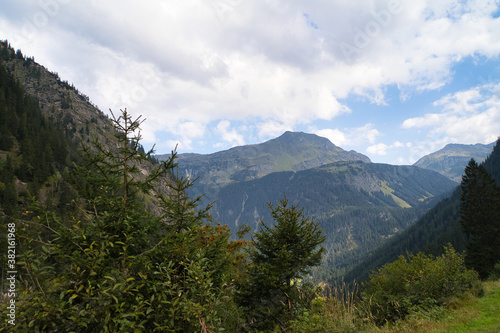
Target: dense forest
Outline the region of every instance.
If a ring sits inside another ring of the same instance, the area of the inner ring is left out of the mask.
[[[462,187],[458,186],[449,198],[446,198],[439,202],[433,207],[412,226],[406,230],[400,235],[380,248],[345,275],[345,280],[349,282],[356,281],[363,281],[367,280],[371,271],[389,262],[396,260],[399,255],[422,252],[434,255],[439,255],[443,253],[443,244],[452,244],[457,251],[465,251],[471,235],[468,235],[460,223],[461,213],[460,215]],[[486,172],[494,179],[496,179],[496,184],[500,184],[500,147],[498,140],[492,152],[482,164]],[[500,224],[500,215],[493,215],[492,220],[496,221],[497,225]],[[498,242],[500,239],[498,232],[492,232]],[[476,196],[480,197],[485,194],[481,190]],[[490,204],[495,208],[495,203]]]
[[[326,249],[321,267],[314,271],[316,279],[340,278],[366,256],[396,235],[410,226],[442,197],[448,195],[448,192],[442,193],[443,189],[451,189],[455,186],[453,182],[434,172],[413,167],[395,166],[357,161],[329,163],[317,168],[295,172],[276,172],[258,179],[230,184],[220,189],[213,211],[216,218],[223,223],[233,227],[246,222],[253,230],[257,228],[259,219],[270,220],[266,202],[273,202],[285,192],[291,201],[296,204],[300,203],[305,213],[319,222],[327,238],[324,245]],[[363,188],[359,188],[356,184],[362,184]],[[425,195],[431,198],[424,199]]]
[[[460,189],[433,208],[418,222],[400,237],[378,251],[365,284],[357,292],[337,293],[332,281],[311,279],[311,273],[332,249],[325,248],[325,239],[336,236],[343,222],[348,230],[349,219],[357,214],[366,216],[366,225],[386,223],[387,235],[395,231],[389,216],[405,221],[416,218],[386,195],[351,191],[340,186],[337,195],[347,194],[343,202],[386,202],[383,213],[369,206],[362,212],[345,204],[341,221],[332,228],[325,228],[317,222],[312,209],[305,209],[285,192],[277,203],[259,202],[269,213],[253,231],[243,223],[234,231],[210,214],[210,205],[200,205],[200,197],[189,197],[192,180],[179,176],[176,152],[162,162],[153,159],[154,151],[145,152],[141,144],[141,116],[134,118],[125,110],[112,113],[109,119],[98,113],[80,113],[79,103],[88,103],[73,86],[55,77],[59,91],[53,93],[55,104],[38,90],[38,96],[30,95],[9,69],[13,62],[29,68],[30,80],[49,75],[31,59],[2,42],[0,49],[0,231],[2,258],[2,285],[0,296],[1,330],[25,332],[305,332],[357,331],[371,330],[408,317],[417,312],[434,314],[450,300],[466,293],[480,294],[480,280],[500,275],[498,236],[500,231],[499,144],[483,164],[469,163]],[[311,199],[318,205],[328,205],[330,199],[317,192]],[[370,230],[352,235],[359,244],[367,241]],[[401,196],[410,203],[413,190],[401,188]],[[238,196],[238,186],[228,188],[227,195]],[[323,180],[328,175],[313,169],[313,176]],[[289,179],[290,175],[284,171],[276,176]],[[346,301],[357,304],[347,310]],[[375,164],[369,168],[389,169]]]

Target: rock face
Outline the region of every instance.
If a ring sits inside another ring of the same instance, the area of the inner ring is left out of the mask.
[[[76,87],[61,79],[57,73],[50,72],[47,68],[35,62],[33,58],[13,57],[3,58],[3,64],[8,72],[14,77],[28,94],[37,99],[40,108],[43,114],[50,120],[61,124],[72,140],[78,143],[81,141],[88,142],[90,135],[100,141],[108,145],[113,134],[110,121],[105,114],[90,102],[90,98],[78,91]],[[13,52],[6,42],[0,42],[0,52]]]
[[[486,145],[482,144],[469,145],[459,144],[449,144],[440,150],[423,157],[413,165],[416,166],[436,171],[458,183],[461,181],[461,177],[466,166],[472,157],[479,163],[483,162],[493,149],[494,143]]]

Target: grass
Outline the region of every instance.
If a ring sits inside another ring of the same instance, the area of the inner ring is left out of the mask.
[[[363,308],[363,304],[356,302],[354,294],[345,284],[331,286],[327,298],[322,298],[318,309],[300,319],[293,327],[292,332],[316,333],[323,332],[351,332],[384,333],[403,332],[416,333],[431,332],[436,333],[447,332],[451,333],[474,332],[500,332],[500,280],[483,282],[484,295],[478,298],[472,294],[448,301],[446,308],[437,308],[433,311],[411,315],[405,320],[379,327],[374,324],[368,310]]]
[[[500,332],[500,280],[498,281],[483,282],[484,294],[481,298],[475,298],[454,311],[447,320],[442,323],[447,325],[441,329],[433,331],[436,332],[452,332],[456,333],[463,332]]]
[[[391,196],[396,203],[397,204],[402,208],[411,208],[411,205],[410,205],[405,201],[393,194],[394,190],[387,185],[389,184],[385,181],[382,181],[380,185],[381,185],[381,189],[384,194]]]
[[[404,321],[391,325],[387,325],[382,328],[371,327],[365,332],[378,332],[382,333],[391,332],[415,332],[413,333],[428,332],[438,333],[445,332],[449,333],[490,332],[500,332],[500,280],[483,282],[484,295],[480,298],[470,295],[451,301],[447,305],[447,309],[443,309],[441,313],[434,313],[438,318],[426,318],[425,314],[415,315]]]

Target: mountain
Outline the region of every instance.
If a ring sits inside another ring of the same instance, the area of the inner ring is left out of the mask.
[[[27,199],[27,189],[32,195],[58,202],[58,198],[46,194],[54,190],[51,186],[61,188],[60,179],[61,174],[68,177],[68,184],[71,183],[69,173],[73,167],[73,162],[77,163],[81,156],[81,143],[88,144],[92,137],[108,150],[117,149],[113,137],[115,133],[110,119],[90,101],[89,97],[80,92],[66,81],[61,80],[58,74],[51,72],[30,58],[25,57],[20,50],[15,51],[7,41],[0,41],[0,171],[5,167],[7,156],[11,161],[14,175],[8,179],[16,184],[18,194]],[[145,175],[153,167],[150,162],[140,166]],[[0,179],[0,193],[5,182]],[[72,200],[68,197],[63,200]]]
[[[336,146],[327,139],[315,135],[298,132],[286,132],[279,137],[260,144],[235,147],[228,150],[212,154],[180,154],[178,160],[180,174],[197,180],[190,192],[191,196],[204,195],[201,204],[214,203],[211,212],[214,219],[236,231],[240,225],[247,224],[255,231],[261,218],[267,222],[272,222],[267,203],[275,203],[285,195],[295,204],[300,203],[305,213],[319,222],[327,237],[326,245],[327,249],[321,276],[331,275],[340,276],[378,247],[411,225],[445,193],[449,193],[457,184],[434,171],[411,166],[398,166],[371,163],[368,157],[353,151],[346,151]],[[157,159],[162,160],[168,156],[158,155]]]
[[[274,172],[287,171],[299,171],[338,161],[356,161],[371,162],[368,157],[353,151],[346,151],[336,146],[327,139],[316,135],[299,132],[286,132],[279,137],[260,144],[246,145],[211,154],[178,154],[179,171],[181,175],[188,176],[193,179],[198,178],[193,188],[192,195],[206,194],[206,201],[215,199],[219,189],[228,184],[260,178]],[[157,155],[156,159],[163,160],[171,155]]]
[[[423,252],[435,255],[440,255],[443,251],[443,247],[449,243],[452,244],[457,251],[462,251],[466,248],[467,238],[459,222],[460,195],[461,191],[458,185],[449,198],[444,199],[431,209],[424,215],[412,226],[406,230],[397,237],[381,247],[346,274],[345,281],[362,281],[367,279],[370,271],[382,266],[395,260],[402,254]],[[498,140],[494,146],[490,154],[482,164],[494,179],[500,184],[500,140]]]
[[[207,194],[204,203],[215,200],[212,212],[215,221],[230,225],[233,231],[243,223],[247,223],[255,230],[259,217],[270,222],[267,202],[275,202],[285,194],[295,203],[300,203],[306,214],[318,220],[328,238],[325,266],[335,267],[336,274],[341,274],[379,246],[415,222],[435,199],[454,186],[452,182],[436,172],[412,166],[394,166],[370,163],[368,157],[353,151],[345,151],[324,138],[311,134],[287,132],[281,136],[261,144],[237,147],[210,155],[179,154],[179,172],[192,178],[199,177],[191,194]],[[31,59],[24,57],[20,51],[15,52],[5,41],[0,46],[0,63],[7,74],[10,86],[22,88],[24,92],[12,96],[5,93],[8,117],[17,106],[29,103],[29,110],[36,109],[37,117],[24,113],[19,113],[20,122],[13,118],[13,123],[44,129],[44,122],[57,129],[59,139],[44,139],[48,136],[32,137],[31,142],[15,135],[24,134],[12,125],[8,131],[2,129],[0,158],[4,189],[1,195],[12,203],[9,207],[16,207],[16,195],[34,189],[54,204],[63,207],[70,206],[71,197],[61,194],[59,198],[52,195],[63,185],[76,196],[70,175],[72,153],[62,154],[64,149],[76,152],[80,142],[88,143],[92,135],[107,149],[117,149],[110,143],[112,134],[109,119],[74,87]],[[35,177],[32,168],[44,171]],[[60,176],[68,178],[65,184],[60,182]],[[68,144],[59,145],[58,141],[68,140]],[[26,146],[29,153],[21,152]]]
[[[486,145],[482,144],[469,145],[459,144],[448,144],[443,148],[435,152],[425,156],[418,160],[414,165],[420,167],[436,171],[459,183],[461,179],[464,169],[472,157],[479,163],[485,160],[488,155],[493,149],[494,143]]]
[[[290,171],[272,173],[261,178],[229,184],[220,189],[212,209],[214,218],[224,224],[228,224],[232,230],[236,230],[241,224],[248,224],[255,231],[261,218],[265,223],[272,223],[267,202],[274,203],[284,195],[294,204],[299,204],[304,210],[305,215],[310,216],[319,222],[327,238],[326,243],[327,250],[324,264],[325,270],[322,274],[327,275],[332,272],[338,276],[386,241],[415,222],[435,200],[432,199],[454,188],[455,183],[436,172],[411,166],[397,166],[356,161],[342,161],[296,172]]]

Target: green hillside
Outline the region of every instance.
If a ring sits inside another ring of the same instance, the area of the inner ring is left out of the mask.
[[[327,252],[325,256],[323,276],[332,273],[336,276],[340,276],[349,268],[379,246],[412,224],[434,201],[436,197],[452,189],[455,185],[452,181],[435,172],[414,167],[358,162],[339,162],[297,172],[284,172],[274,173],[258,179],[228,185],[221,189],[213,208],[213,216],[224,224],[228,224],[232,229],[246,223],[255,231],[260,220],[269,221],[267,202],[275,202],[285,194],[295,204],[300,203],[305,213],[319,222],[327,237],[326,244]]]
[[[40,108],[37,100],[25,92],[22,87],[6,69],[4,59],[0,59],[0,200],[0,205],[2,212],[8,215],[15,215],[19,208],[27,203],[29,196],[38,197],[41,190],[45,197],[51,186],[48,182],[50,178],[57,174],[59,178],[63,175],[69,177],[68,169],[72,168],[72,162],[78,161],[79,155],[76,145],[71,138],[71,133],[62,121],[56,122],[52,119],[45,117]],[[61,189],[65,187],[64,181],[59,180]],[[57,203],[59,195],[50,198]]]
[[[467,238],[459,222],[460,194],[460,187],[457,187],[453,193],[449,198],[444,199],[431,209],[423,216],[415,224],[393,240],[377,250],[370,256],[364,260],[344,277],[348,281],[356,280],[359,281],[366,280],[370,271],[396,259],[399,255],[407,253],[416,253],[420,251],[437,255],[442,252],[443,245],[450,243],[458,250],[464,250],[467,242]],[[497,142],[490,155],[483,163],[488,172],[500,183],[500,146]]]
[[[188,176],[192,179],[197,178],[196,182],[191,190],[192,196],[205,194],[204,203],[215,200],[218,190],[228,184],[260,178],[274,172],[289,171],[299,171],[338,161],[357,161],[370,162],[369,158],[354,151],[346,151],[334,145],[327,139],[316,135],[299,132],[286,132],[279,137],[259,144],[240,146],[227,150],[206,155],[198,154],[179,154],[178,162],[181,175]],[[155,156],[160,160],[168,158],[168,154]]]

